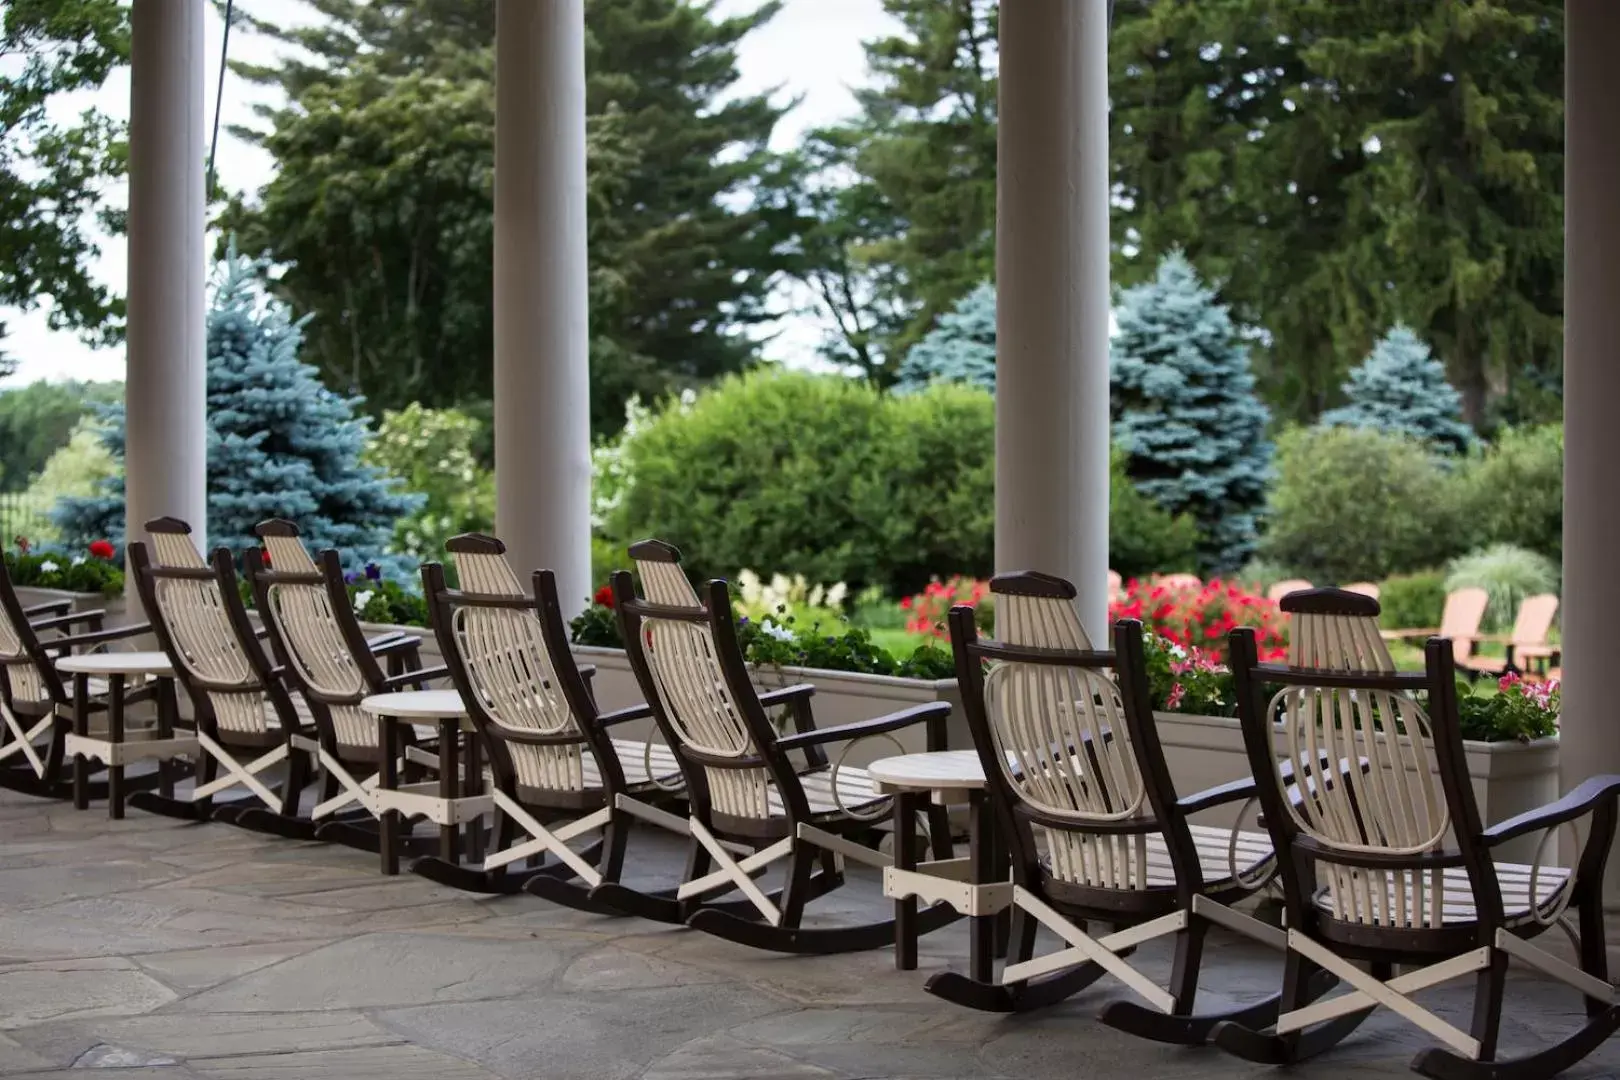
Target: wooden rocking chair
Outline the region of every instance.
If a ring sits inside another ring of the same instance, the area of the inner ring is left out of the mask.
[[[525,594],[498,538],[467,534],[448,540],[462,589],[449,589],[440,564],[423,566],[425,592],[440,648],[490,761],[497,847],[476,870],[436,858],[419,858],[409,867],[414,873],[457,888],[484,893],[526,892],[581,910],[620,916],[621,910],[595,897],[597,887],[618,882],[624,863],[630,819],[617,805],[619,795],[668,805],[684,796],[679,767],[668,747],[647,741],[611,738],[611,727],[652,716],[645,704],[601,714],[586,681],[593,669],[578,666],[571,651],[554,574],[546,569],[533,573],[533,598]],[[588,840],[582,849],[571,845],[582,837]]]
[[[149,632],[145,624],[102,630],[103,610],[69,613],[70,602],[64,601],[24,608],[4,566],[0,564],[0,689],[0,788],[42,797],[65,799],[73,797],[72,783],[64,768],[66,739],[72,728],[74,704],[72,691],[55,667],[55,660],[76,651],[91,650]],[[95,713],[106,713],[109,686],[102,680],[89,680],[90,708]],[[123,697],[126,705],[154,698],[154,685],[130,689]],[[92,781],[83,794],[90,798],[107,798],[107,781]],[[132,788],[160,780],[157,775],[131,779]],[[81,626],[86,629],[67,636],[54,636]],[[172,718],[172,701],[159,701]]]
[[[687,925],[738,943],[784,953],[825,954],[877,948],[895,941],[895,920],[841,927],[809,928],[800,925],[808,902],[844,884],[843,858],[882,868],[893,861],[861,841],[875,840],[875,827],[891,815],[890,797],[876,795],[866,771],[826,761],[825,746],[926,724],[928,749],[944,750],[948,703],[931,703],[872,720],[816,730],[809,703],[815,687],[805,684],[761,694],[753,685],[736,634],[727,582],[711,581],[707,606],[699,602],[672,546],[650,539],[629,548],[647,592],[645,601],[636,595],[629,572],[612,576],[615,605],[631,664],[685,777],[691,809],[684,820],[623,795],[617,804],[629,814],[693,839],[686,877],[671,900],[602,885],[596,892],[628,913],[666,919],[686,915]],[[918,933],[926,933],[959,917],[946,905],[937,903],[917,916]],[[767,894],[754,879],[783,858],[790,861],[784,889]],[[949,856],[949,828],[942,807],[928,812],[932,841]],[[779,736],[766,709],[788,705],[797,731]],[[725,905],[705,900],[738,890],[745,900]],[[803,751],[807,763],[800,767],[788,755]]]
[[[1266,1032],[1236,1022],[1217,1027],[1212,1040],[1232,1054],[1257,1062],[1285,1064],[1311,1057],[1344,1039],[1377,1006],[1385,1006],[1444,1044],[1423,1051],[1412,1061],[1415,1071],[1435,1078],[1549,1078],[1585,1057],[1620,1026],[1620,1010],[1607,975],[1601,885],[1615,832],[1620,776],[1594,777],[1551,804],[1488,828],[1482,825],[1466,767],[1458,720],[1453,643],[1438,637],[1427,642],[1425,672],[1397,672],[1377,629],[1378,602],[1335,589],[1290,595],[1281,606],[1295,617],[1288,665],[1260,664],[1252,631],[1234,631],[1231,646],[1245,740],[1266,824],[1279,850],[1290,852],[1281,869],[1286,908],[1284,1010]],[[1583,994],[1588,1023],[1562,1042],[1518,1059],[1499,1059],[1497,1046],[1510,958],[1536,969]],[[1366,757],[1370,767],[1343,782],[1318,785],[1302,800],[1283,799],[1276,764],[1300,750]],[[1477,982],[1470,1030],[1462,1031],[1412,999],[1416,992],[1471,974]],[[1585,817],[1591,823],[1573,870],[1540,864],[1549,838]],[[1579,915],[1579,967],[1530,942],[1573,910]],[[1533,866],[1493,861],[1493,851],[1505,842],[1538,831],[1546,834]],[[1300,991],[1315,972],[1324,970],[1342,979],[1349,992],[1313,1002]]]
[[[952,971],[933,976],[926,989],[958,1004],[991,1011],[1025,1011],[1058,1002],[1110,974],[1144,1002],[1120,1001],[1103,1012],[1104,1023],[1148,1038],[1182,1045],[1202,1043],[1217,1023],[1235,1018],[1264,1024],[1276,1015],[1281,995],[1224,1013],[1193,1013],[1205,938],[1211,926],[1242,926],[1257,937],[1280,933],[1229,905],[1264,886],[1276,871],[1272,848],[1265,834],[1191,824],[1196,813],[1249,799],[1255,785],[1245,779],[1182,798],[1175,792],[1154,722],[1140,623],[1123,619],[1115,627],[1115,651],[1095,651],[1076,614],[1074,585],[1057,577],[1028,572],[999,575],[991,580],[998,640],[979,641],[972,607],[953,608],[950,625],[966,716],[988,781],[990,801],[1012,857],[1012,884],[1007,895],[1013,918],[1010,951],[999,981],[988,985]],[[1137,945],[1173,936],[1174,962],[1168,990],[1127,960]],[[1066,947],[1046,956],[1033,956],[1038,925],[1058,936]],[[1095,923],[1111,924],[1111,934],[1095,934]]]
[[[146,523],[156,558],[142,541],[128,544],[129,561],[153,631],[193,705],[200,753],[194,788],[185,798],[141,792],[131,797],[129,804],[145,811],[188,820],[216,820],[295,839],[315,839],[316,823],[298,816],[301,796],[311,780],[311,760],[320,747],[309,713],[301,711],[263,651],[242,600],[234,561],[229,549],[218,548],[206,564],[190,538],[190,525],[169,517]],[[266,783],[261,774],[285,761],[286,777],[279,785]],[[245,787],[247,795],[221,802],[214,799],[218,792]]]
[[[394,632],[368,641],[351,605],[339,555],[334,549],[322,551],[319,564],[310,558],[294,522],[271,519],[254,528],[269,555],[268,563],[257,549],[244,553],[244,568],[277,663],[309,708],[319,738],[315,752],[324,778],[319,800],[310,811],[317,839],[376,852],[380,844],[373,794],[381,769],[377,722],[357,707],[364,697],[408,688],[425,689],[426,681],[447,674],[445,667],[421,670],[419,638]],[[403,733],[405,772],[422,774],[439,766],[436,750],[407,727]],[[266,810],[246,809],[238,823],[251,826]]]

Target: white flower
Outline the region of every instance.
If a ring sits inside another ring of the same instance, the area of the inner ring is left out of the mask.
[[[1167,651],[1178,660],[1186,659],[1187,653],[1185,649],[1178,643],[1171,642],[1168,646]]]
[[[375,594],[373,590],[359,590],[354,594],[353,601],[354,610],[358,613],[362,613],[373,598]]]
[[[84,564],[86,562],[86,558],[81,555],[74,555],[71,560],[71,565],[76,566]]]
[[[56,562],[50,560],[45,560],[39,566],[40,572],[47,574],[57,572],[60,568]]]
[[[794,638],[793,632],[787,628],[778,625],[770,621],[766,621],[761,624],[761,628],[764,633],[781,642],[791,642]]]

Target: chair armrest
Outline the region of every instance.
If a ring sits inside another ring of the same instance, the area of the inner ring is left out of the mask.
[[[597,719],[602,726],[607,727],[634,720],[649,718],[653,715],[651,706],[647,702],[600,714]]]
[[[1481,837],[1487,847],[1494,846],[1528,833],[1544,830],[1584,816],[1603,802],[1620,796],[1620,776],[1600,775],[1588,779],[1554,802],[1518,815],[1483,830]]]
[[[1381,636],[1388,640],[1400,640],[1417,637],[1424,638],[1440,635],[1440,628],[1400,628],[1398,629],[1380,630]]]
[[[447,666],[440,666],[415,670],[384,678],[384,686],[389,690],[394,690],[402,687],[443,677],[449,674]]]
[[[64,599],[46,602],[23,608],[24,617],[31,619],[36,616],[44,616],[54,614],[60,615],[70,613],[73,601]]]
[[[779,689],[759,694],[758,699],[761,706],[768,708],[813,696],[816,688],[813,684],[806,683],[793,685]]]
[[[368,651],[379,656],[421,645],[421,638],[402,632],[392,632],[367,639],[366,644]]]
[[[1256,787],[1253,777],[1244,777],[1233,781],[1215,786],[1195,794],[1178,799],[1177,804],[1182,813],[1189,815],[1252,796]]]
[[[49,648],[75,647],[100,644],[150,632],[151,628],[150,624],[142,623],[97,631],[56,639],[46,643]]]
[[[35,631],[57,628],[85,622],[99,622],[105,618],[106,612],[102,608],[31,621],[30,625]]]
[[[785,750],[822,744],[827,742],[851,740],[901,729],[924,721],[941,722],[950,714],[950,704],[943,702],[933,702],[919,705],[894,713],[868,720],[822,729],[817,729],[781,738],[777,742],[778,748]]]
[[[595,676],[598,670],[597,666],[593,664],[588,664],[584,665],[578,665],[577,669],[581,678],[588,686],[592,685]]]

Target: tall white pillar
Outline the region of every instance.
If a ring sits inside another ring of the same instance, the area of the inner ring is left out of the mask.
[[[1620,7],[1611,0],[1566,0],[1565,170],[1564,555],[1562,615],[1565,682],[1561,742],[1562,786],[1566,791],[1594,773],[1620,773],[1620,726],[1610,666],[1620,652],[1620,578],[1614,574],[1614,553],[1620,536],[1620,370],[1620,128],[1620,113],[1613,105],[1613,63],[1620,50]],[[1620,903],[1620,859],[1611,858],[1606,898]]]
[[[583,0],[497,0],[494,288],[494,393],[497,529],[520,576],[542,566],[556,572],[562,602],[568,615],[584,607],[591,590],[584,30]]]
[[[126,410],[126,534],[129,540],[145,539],[144,522],[163,515],[190,522],[199,545],[206,543],[205,192],[203,5],[197,0],[134,0],[131,16],[131,98],[128,171],[128,246]]]
[[[996,567],[1000,571],[1031,569],[1057,574],[1075,582],[1084,626],[1100,646],[1107,640],[1109,397],[1108,358],[1109,280],[1107,5],[1096,0],[1023,0],[1000,7],[997,235]]]

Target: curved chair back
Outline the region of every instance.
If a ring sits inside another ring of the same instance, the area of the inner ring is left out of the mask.
[[[48,649],[31,623],[17,595],[6,567],[0,561],[0,669],[5,673],[0,682],[0,701],[10,708],[32,713],[39,713],[70,700],[70,695],[50,656]]]

